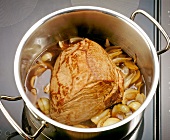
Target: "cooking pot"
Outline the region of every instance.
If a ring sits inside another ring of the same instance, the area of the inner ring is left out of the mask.
[[[158,55],[167,51],[170,46],[170,40],[167,34],[157,21],[154,20],[149,14],[142,10],[138,10],[133,13],[130,19],[123,15],[114,11],[100,7],[88,6],[79,6],[75,7],[72,7],[60,10],[50,14],[41,19],[30,28],[24,36],[21,41],[16,52],[14,63],[14,74],[17,87],[21,96],[17,97],[1,96],[0,107],[5,116],[22,137],[26,139],[34,139],[38,137],[40,133],[49,138],[55,138],[59,133],[72,139],[90,139],[112,134],[112,136],[118,136],[118,138],[124,137],[134,130],[140,122],[145,109],[152,99],[157,87],[159,76],[159,70]],[[139,109],[130,116],[123,120],[113,125],[99,128],[78,128],[60,123],[51,119],[36,108],[36,96],[32,94],[26,94],[24,84],[27,72],[34,59],[52,43],[71,38],[76,36],[89,38],[93,40],[97,40],[101,41],[108,38],[111,43],[121,46],[126,53],[132,57],[137,56],[137,65],[139,66],[144,78],[145,84],[145,91],[146,99]],[[23,99],[26,106],[29,110],[29,116],[37,130],[34,135],[29,135],[22,130],[11,117],[2,104],[2,99],[11,101]],[[145,16],[157,26],[167,41],[167,45],[164,49],[157,52],[156,51],[151,41],[145,32],[133,21],[137,13]]]

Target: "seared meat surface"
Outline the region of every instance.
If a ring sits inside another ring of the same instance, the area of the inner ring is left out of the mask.
[[[117,103],[122,101],[123,91],[124,91],[123,86],[123,78],[121,72],[117,67],[112,61],[105,50],[97,43],[86,38],[78,43],[72,44],[62,52],[56,60],[52,74],[50,86],[50,114],[51,118],[61,123],[69,125],[74,125],[92,118],[93,116],[107,108],[108,108]]]

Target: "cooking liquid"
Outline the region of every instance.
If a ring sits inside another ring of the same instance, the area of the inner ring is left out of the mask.
[[[47,49],[42,52],[33,62],[28,71],[25,82],[25,87],[26,93],[29,98],[36,107],[37,101],[38,99],[42,97],[45,97],[49,99],[49,94],[45,93],[44,91],[44,87],[48,84],[50,83],[51,76],[51,72],[55,63],[56,59],[61,52],[62,51],[60,47],[59,47],[57,43],[56,43],[47,47]],[[44,63],[41,59],[43,55],[47,53],[47,52],[52,54],[52,57],[50,61],[46,61]],[[31,89],[35,89],[36,91],[36,93],[33,97],[32,94],[34,93],[30,92],[33,90]],[[35,78],[33,81],[32,78],[35,77]],[[31,79],[32,81],[33,84],[31,84]]]

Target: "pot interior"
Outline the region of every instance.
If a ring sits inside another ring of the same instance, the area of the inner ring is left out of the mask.
[[[122,15],[113,11],[105,11],[90,9],[74,9],[76,10],[61,11],[53,13],[47,16],[36,23],[27,33],[22,40],[20,44],[19,68],[19,72],[20,78],[22,85],[21,85],[24,90],[24,84],[27,72],[36,57],[43,51],[51,44],[59,41],[66,40],[72,37],[82,37],[86,38],[86,37],[99,43],[105,42],[107,37],[111,43],[118,46],[121,46],[124,51],[133,58],[137,55],[137,63],[144,77],[145,85],[145,93],[147,97],[150,93],[151,95],[150,90],[152,87],[155,76],[156,67],[153,52],[156,52],[153,48],[152,44],[148,38],[144,33],[134,22]],[[36,106],[35,101],[37,97],[32,94],[26,94],[27,98]],[[20,94],[25,94],[24,92]]]

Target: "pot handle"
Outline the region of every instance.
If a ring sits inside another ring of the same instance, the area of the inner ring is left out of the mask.
[[[140,10],[137,10],[134,12],[132,14],[130,18],[130,19],[134,20],[134,19],[136,15],[137,14],[141,14],[148,18],[148,19],[154,23],[161,32],[165,38],[167,42],[167,44],[165,48],[161,50],[157,51],[158,56],[159,55],[165,52],[170,49],[170,39],[168,35],[159,23],[151,16],[146,12],[144,10],[138,9]]]
[[[37,138],[47,125],[46,121],[41,121],[41,125],[39,129],[37,129],[37,130],[33,135],[29,135],[23,131],[20,127],[13,119],[9,114],[3,105],[1,100],[14,101],[20,100],[23,98],[20,96],[16,97],[6,96],[0,96],[0,108],[2,112],[7,119],[10,123],[15,129],[24,139],[29,140],[35,140]]]

